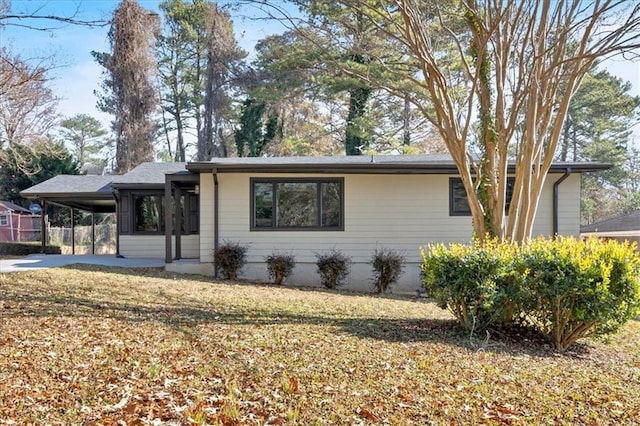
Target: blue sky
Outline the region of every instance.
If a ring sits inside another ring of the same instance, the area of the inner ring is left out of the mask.
[[[90,51],[108,51],[107,33],[108,26],[97,28],[58,25],[52,24],[59,28],[53,31],[45,32],[23,29],[11,26],[0,27],[0,45],[7,46],[25,58],[32,58],[55,55],[57,67],[54,71],[53,88],[60,99],[60,110],[64,117],[80,113],[86,113],[100,119],[106,126],[111,118],[95,109],[96,99],[92,92],[100,85],[102,69],[94,62]],[[105,0],[51,0],[47,1],[29,0],[11,0],[14,12],[28,12],[40,7],[40,14],[72,15],[78,9],[77,18],[86,20],[109,19],[120,1]],[[251,51],[256,42],[267,35],[282,31],[282,26],[272,21],[246,19],[246,16],[264,16],[254,9],[249,8],[241,11],[232,12],[236,37],[245,50]],[[633,87],[632,93],[640,96],[640,61],[620,60],[609,61],[604,65],[611,73],[631,83]],[[138,0],[139,5],[147,9],[157,10],[160,0]],[[640,145],[640,121],[635,127],[637,145]]]
[[[90,28],[52,23],[46,23],[57,28],[52,31],[37,31],[12,26],[0,27],[0,45],[10,47],[11,51],[19,53],[23,58],[37,58],[55,55],[56,68],[53,72],[53,88],[60,100],[60,112],[66,117],[79,113],[86,113],[99,119],[107,126],[111,117],[95,109],[96,99],[93,92],[100,85],[102,68],[96,64],[91,55],[91,51],[109,51],[107,37],[109,27]],[[100,0],[52,0],[48,1],[26,0],[11,0],[13,12],[30,12],[39,8],[39,15],[51,14],[69,16],[78,11],[76,18],[84,20],[109,20],[120,1]],[[279,23],[251,20],[250,16],[264,16],[255,9],[246,8],[241,11],[232,12],[236,36],[242,48],[250,52],[257,42],[267,35],[283,31],[283,27]],[[160,0],[137,0],[143,8],[157,11]]]

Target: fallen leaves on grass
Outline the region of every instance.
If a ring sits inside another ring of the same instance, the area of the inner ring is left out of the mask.
[[[508,339],[471,339],[459,329],[449,315],[428,302],[396,298],[245,284],[215,283],[201,277],[185,277],[152,270],[127,270],[89,267],[5,274],[0,292],[0,424],[172,424],[269,425],[312,424],[632,424],[640,415],[640,324],[632,322],[608,344],[586,341],[571,353],[559,356],[537,341],[524,344]]]

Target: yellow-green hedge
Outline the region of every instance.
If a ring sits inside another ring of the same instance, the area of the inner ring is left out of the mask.
[[[536,239],[523,246],[493,242],[483,245],[439,244],[426,247],[422,252],[423,283],[427,292],[441,307],[449,309],[465,328],[474,330],[517,321],[532,327],[550,339],[562,351],[582,337],[605,335],[615,332],[628,320],[638,315],[640,307],[640,261],[632,244],[594,239],[583,241],[572,238],[559,238],[555,240]]]

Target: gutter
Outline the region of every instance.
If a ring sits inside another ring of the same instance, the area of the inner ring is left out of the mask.
[[[212,171],[214,182],[214,253],[218,250],[219,246],[219,188],[219,184],[218,180],[217,169],[214,168]],[[219,274],[219,270],[218,266],[214,261],[214,278],[218,280]]]
[[[566,167],[564,174],[553,184],[553,227],[552,232],[553,238],[557,238],[558,234],[559,200],[559,187],[561,183],[565,180],[571,175],[572,171],[571,167]]]

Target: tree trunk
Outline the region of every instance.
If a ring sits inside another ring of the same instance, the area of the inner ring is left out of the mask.
[[[361,87],[349,90],[349,111],[346,124],[345,147],[345,151],[346,155],[360,155],[368,148],[369,144],[368,136],[363,137],[363,130],[359,121],[366,113],[367,102],[371,94],[371,88],[367,87]]]

